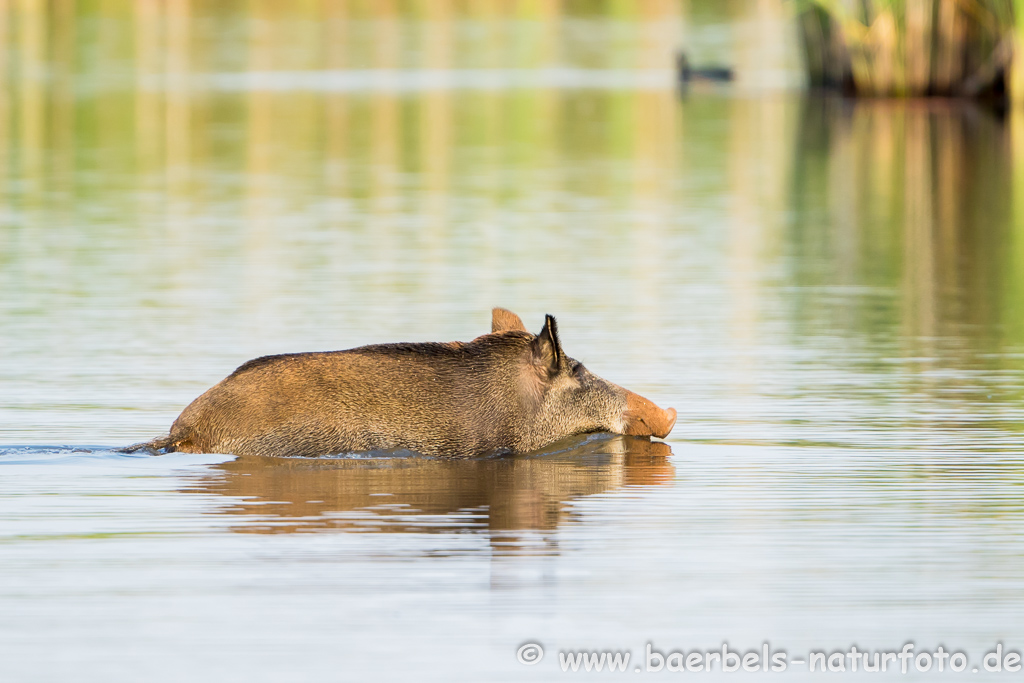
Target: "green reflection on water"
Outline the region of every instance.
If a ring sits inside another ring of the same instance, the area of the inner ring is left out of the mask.
[[[170,366],[192,379],[168,378],[151,426],[124,439],[143,439],[207,384],[256,353],[349,345],[400,338],[430,338],[501,303],[581,313],[577,344],[602,352],[613,380],[629,369],[650,384],[692,399],[724,383],[731,396],[840,397],[883,404],[930,399],[965,410],[949,422],[1017,431],[1024,360],[1024,122],[969,105],[832,101],[777,90],[697,89],[681,97],[672,82],[672,55],[700,22],[769,25],[785,15],[773,2],[731,15],[702,4],[550,3],[484,6],[354,3],[167,3],[0,4],[0,203],[0,284],[5,348],[22,360],[3,365],[10,406],[49,406],[54,391],[68,392],[67,411],[140,406]],[[775,54],[765,30],[728,51],[743,75]],[[690,374],[700,363],[673,346],[730,354],[732,363],[711,380]],[[760,374],[776,350],[811,354],[823,374],[799,375],[800,361],[774,367],[786,380]],[[103,376],[133,389],[97,403],[85,386]],[[793,405],[773,420],[790,426],[820,419]],[[469,80],[481,69],[497,86]],[[857,373],[884,379],[855,383]]]

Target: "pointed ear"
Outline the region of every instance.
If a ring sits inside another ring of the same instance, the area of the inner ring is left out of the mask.
[[[556,319],[552,316],[546,314],[545,327],[532,342],[532,352],[534,366],[547,372],[548,377],[552,377],[559,372],[563,356],[558,336]]]
[[[512,312],[506,309],[497,307],[492,310],[492,333],[498,333],[515,330],[518,331],[528,331],[519,316]]]

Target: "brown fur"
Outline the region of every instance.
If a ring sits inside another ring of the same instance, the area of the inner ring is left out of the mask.
[[[514,330],[526,332],[528,331],[521,319],[518,315],[504,308],[494,308],[492,311],[492,333],[499,333]]]
[[[174,422],[168,436],[125,449],[270,455],[312,456],[354,451],[407,449],[434,456],[466,457],[490,453],[521,453],[535,450],[565,436],[594,431],[666,436],[675,418],[675,410],[663,411],[644,399],[592,374],[561,351],[555,319],[547,315],[544,330],[536,336],[527,332],[518,316],[503,309],[493,310],[492,333],[467,342],[372,345],[344,351],[275,355],[250,360],[190,404]]]

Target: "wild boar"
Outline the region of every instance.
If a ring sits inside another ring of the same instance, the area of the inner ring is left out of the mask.
[[[518,315],[498,307],[492,311],[492,331],[469,342],[381,344],[340,351],[274,355],[251,359],[188,405],[173,424],[168,435],[124,450],[279,456],[315,456],[350,452],[406,449],[430,456],[463,457],[501,453],[515,454],[534,451],[569,435],[600,431],[636,436],[665,438],[675,425],[676,410],[662,409],[641,396],[598,377],[562,351],[555,318],[548,314],[538,335],[529,334]]]

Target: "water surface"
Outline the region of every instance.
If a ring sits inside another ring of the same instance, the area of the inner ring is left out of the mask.
[[[726,18],[701,7],[636,13],[441,14],[263,6],[217,10],[170,2],[117,12],[3,9],[6,81],[0,111],[0,675],[5,680],[545,680],[562,678],[559,650],[630,650],[634,664],[648,642],[663,652],[712,648],[837,651],[943,647],[968,653],[973,668],[997,642],[1020,651],[1024,642],[1024,230],[1021,122],[972,105],[836,101],[752,83],[750,74],[789,74],[783,47],[750,42],[751,27],[779,26],[785,15],[769,3]],[[187,403],[248,358],[269,353],[337,349],[378,342],[470,339],[486,331],[493,305],[514,309],[538,332],[546,312],[558,316],[565,350],[597,373],[680,412],[666,443],[605,436],[572,438],[537,456],[459,461],[416,457],[265,460],[216,455],[123,455],[112,448],[162,434]],[[737,85],[676,91],[670,56],[684,38],[706,60],[748,65]],[[545,659],[528,668],[515,655],[528,642],[543,644]]]

